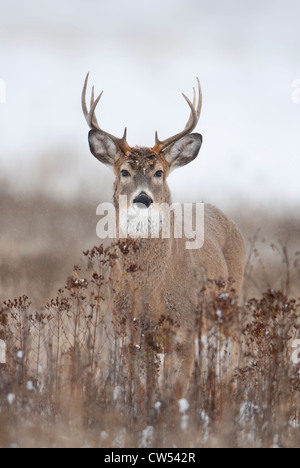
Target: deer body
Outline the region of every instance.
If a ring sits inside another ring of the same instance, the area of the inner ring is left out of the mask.
[[[165,340],[161,336],[156,342],[156,349],[164,354],[164,364],[162,372],[171,378],[173,389],[179,397],[184,395],[192,372],[195,358],[194,346],[195,324],[199,301],[204,300],[203,291],[208,280],[221,280],[225,282],[231,279],[236,292],[240,295],[243,281],[244,261],[244,240],[236,225],[214,206],[206,205],[204,209],[204,243],[200,249],[186,250],[186,237],[176,238],[173,233],[174,216],[171,216],[170,238],[162,238],[159,224],[158,234],[155,238],[139,236],[142,226],[129,218],[137,205],[145,214],[145,218],[161,204],[171,204],[171,194],[166,180],[171,170],[189,163],[198,155],[202,142],[202,136],[191,132],[196,126],[200,115],[201,105],[201,87],[198,79],[199,100],[196,107],[196,94],[194,89],[194,103],[184,96],[191,110],[191,114],[184,130],[178,134],[164,141],[160,141],[157,135],[154,148],[135,147],[131,149],[126,140],[126,128],[123,138],[119,139],[101,129],[95,116],[95,109],[103,93],[95,100],[92,91],[91,108],[87,110],[85,99],[88,75],[83,90],[82,100],[83,112],[90,127],[89,140],[91,152],[101,162],[113,168],[116,177],[114,187],[114,202],[118,220],[124,208],[120,203],[121,196],[127,200],[125,220],[127,224],[129,236],[137,238],[138,248],[132,250],[118,260],[116,275],[121,277],[134,264],[134,272],[125,275],[121,293],[123,313],[128,321],[133,319],[153,324],[153,331],[168,317],[174,326],[174,331]],[[163,215],[159,210],[159,220],[163,223],[164,219]]]

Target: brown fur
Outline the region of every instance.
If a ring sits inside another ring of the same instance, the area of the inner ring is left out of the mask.
[[[185,250],[186,239],[141,239],[137,241],[138,249],[132,249],[129,255],[121,256],[118,264],[119,272],[115,273],[121,277],[125,274],[126,280],[123,284],[121,293],[124,313],[129,321],[135,317],[141,323],[158,324],[163,316],[173,319],[174,331],[168,338],[168,346],[159,350],[164,356],[164,367],[161,372],[173,383],[172,390],[179,398],[186,394],[188,383],[194,368],[195,354],[195,326],[198,302],[205,299],[201,292],[209,280],[232,280],[236,293],[240,295],[243,281],[244,261],[244,243],[243,238],[236,225],[214,206],[205,205],[204,244],[199,250]],[[162,157],[155,154],[150,148],[135,148],[131,153],[118,159],[114,169],[116,176],[114,187],[114,198],[118,216],[118,197],[122,194],[128,195],[128,205],[132,202],[130,196],[140,186],[149,191],[157,203],[167,202],[171,204],[171,195],[166,180],[170,166]],[[132,176],[123,180],[119,173],[124,167],[132,171]],[[158,182],[152,175],[160,168],[164,171],[163,180]]]
[[[121,299],[123,322],[130,323],[133,318],[143,325],[148,324],[148,340],[156,353],[164,354],[162,374],[168,375],[168,381],[173,382],[172,389],[178,397],[185,395],[188,382],[193,371],[195,358],[195,327],[199,303],[206,300],[203,292],[209,280],[221,280],[227,283],[231,280],[238,296],[241,292],[244,269],[244,240],[236,225],[215,207],[206,204],[204,220],[204,245],[198,250],[186,250],[185,246],[186,238],[137,239],[137,248],[131,249],[129,254],[121,256],[118,262],[117,278],[125,278],[121,286]],[[162,143],[156,138],[156,145],[152,148],[138,147],[130,148],[126,141],[126,130],[121,141],[100,129],[93,113],[94,109],[88,113],[84,101],[83,108],[87,121],[92,129],[89,134],[90,149],[98,160],[112,167],[116,177],[114,185],[114,202],[117,212],[117,219],[119,212],[119,196],[127,195],[127,208],[132,207],[138,194],[145,194],[156,204],[171,203],[171,194],[166,180],[171,170],[188,164],[198,155],[202,142],[202,136],[196,133],[189,133],[196,125],[199,118],[201,106],[201,88],[198,80],[200,96],[197,111],[189,104],[193,110],[185,130]],[[172,333],[163,326],[166,320],[172,329]],[[86,80],[83,96],[85,100]]]

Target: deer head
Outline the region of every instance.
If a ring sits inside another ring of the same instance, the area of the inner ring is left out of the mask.
[[[194,160],[198,154],[202,143],[202,136],[197,133],[191,133],[197,125],[200,116],[202,101],[202,94],[199,79],[197,78],[199,98],[196,105],[196,92],[194,87],[193,104],[185,94],[183,95],[190,108],[190,116],[183,131],[165,140],[160,140],[156,131],[155,138],[155,145],[151,147],[130,147],[127,142],[127,129],[126,127],[122,138],[118,138],[100,128],[95,114],[95,110],[102,96],[103,92],[95,99],[93,86],[91,96],[90,107],[89,111],[86,104],[86,95],[89,73],[85,80],[82,95],[82,109],[90,130],[88,138],[91,152],[102,163],[113,168],[116,177],[114,187],[114,202],[117,209],[119,208],[118,202],[120,195],[127,195],[128,208],[138,205],[150,209],[152,204],[171,203],[171,195],[166,179],[173,169],[184,166]]]

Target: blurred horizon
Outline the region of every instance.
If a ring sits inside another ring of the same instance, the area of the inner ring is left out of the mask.
[[[212,202],[223,208],[235,204],[246,207],[252,205],[276,210],[300,207],[299,175],[300,163],[300,103],[293,99],[293,83],[300,78],[300,30],[299,26],[300,4],[296,1],[262,0],[249,3],[233,0],[225,2],[200,0],[104,1],[88,0],[40,1],[0,0],[0,81],[5,84],[5,103],[0,98],[0,183],[21,196],[39,191],[59,199],[94,198],[111,199],[113,175],[89,153],[87,138],[88,128],[81,111],[80,96],[86,72],[90,71],[90,85],[95,84],[96,93],[105,90],[97,113],[100,126],[119,137],[128,126],[128,141],[130,145],[152,146],[156,129],[162,139],[178,132],[184,127],[190,111],[180,93],[190,95],[199,75],[203,92],[202,114],[196,131],[203,135],[204,141],[198,157],[194,162],[171,175],[169,181],[174,200]]]

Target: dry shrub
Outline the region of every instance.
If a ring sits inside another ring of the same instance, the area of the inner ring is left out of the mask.
[[[1,228],[0,255],[0,340],[6,340],[7,364],[0,364],[0,446],[57,447],[140,447],[280,446],[284,447],[299,446],[299,415],[300,365],[292,362],[293,340],[299,338],[299,287],[300,281],[299,220],[257,211],[239,210],[234,214],[249,241],[243,304],[238,305],[232,287],[227,291],[222,283],[217,283],[218,293],[204,301],[202,296],[217,285],[207,283],[205,290],[200,292],[193,333],[197,340],[197,359],[186,400],[179,403],[172,391],[172,379],[161,375],[161,352],[179,328],[170,315],[160,317],[157,323],[135,320],[134,308],[124,315],[122,298],[119,292],[125,277],[118,278],[112,273],[116,256],[126,254],[130,246],[92,247],[96,241],[96,227],[95,209],[99,201],[83,204],[82,197],[69,203],[52,200],[39,194],[20,198],[1,189],[0,198]],[[66,286],[62,287],[75,262],[79,264]],[[135,268],[133,264],[126,275],[134,275]],[[234,355],[233,372],[227,370]],[[87,249],[81,263],[80,259],[82,248]],[[257,226],[263,226],[263,232],[257,232]]]
[[[7,344],[7,363],[0,368],[0,446],[46,446],[55,447],[78,446],[119,447],[141,446],[156,447],[252,446],[299,446],[300,410],[299,406],[300,376],[299,367],[291,361],[293,339],[298,337],[300,303],[280,290],[268,290],[259,298],[254,298],[240,305],[236,299],[233,287],[226,288],[222,282],[209,282],[199,294],[199,304],[195,314],[195,327],[191,336],[197,339],[195,367],[186,398],[179,402],[172,390],[172,376],[162,374],[162,352],[167,350],[167,344],[180,325],[169,316],[161,316],[157,322],[135,319],[134,309],[125,314],[121,294],[121,284],[125,277],[115,277],[114,266],[118,257],[137,247],[134,242],[127,241],[105,248],[101,245],[84,252],[85,266],[75,268],[65,287],[60,289],[56,298],[49,301],[43,309],[37,310],[25,295],[15,300],[5,300],[0,309],[1,337]],[[133,264],[123,275],[130,275],[136,271]],[[217,289],[217,294],[208,294]]]

